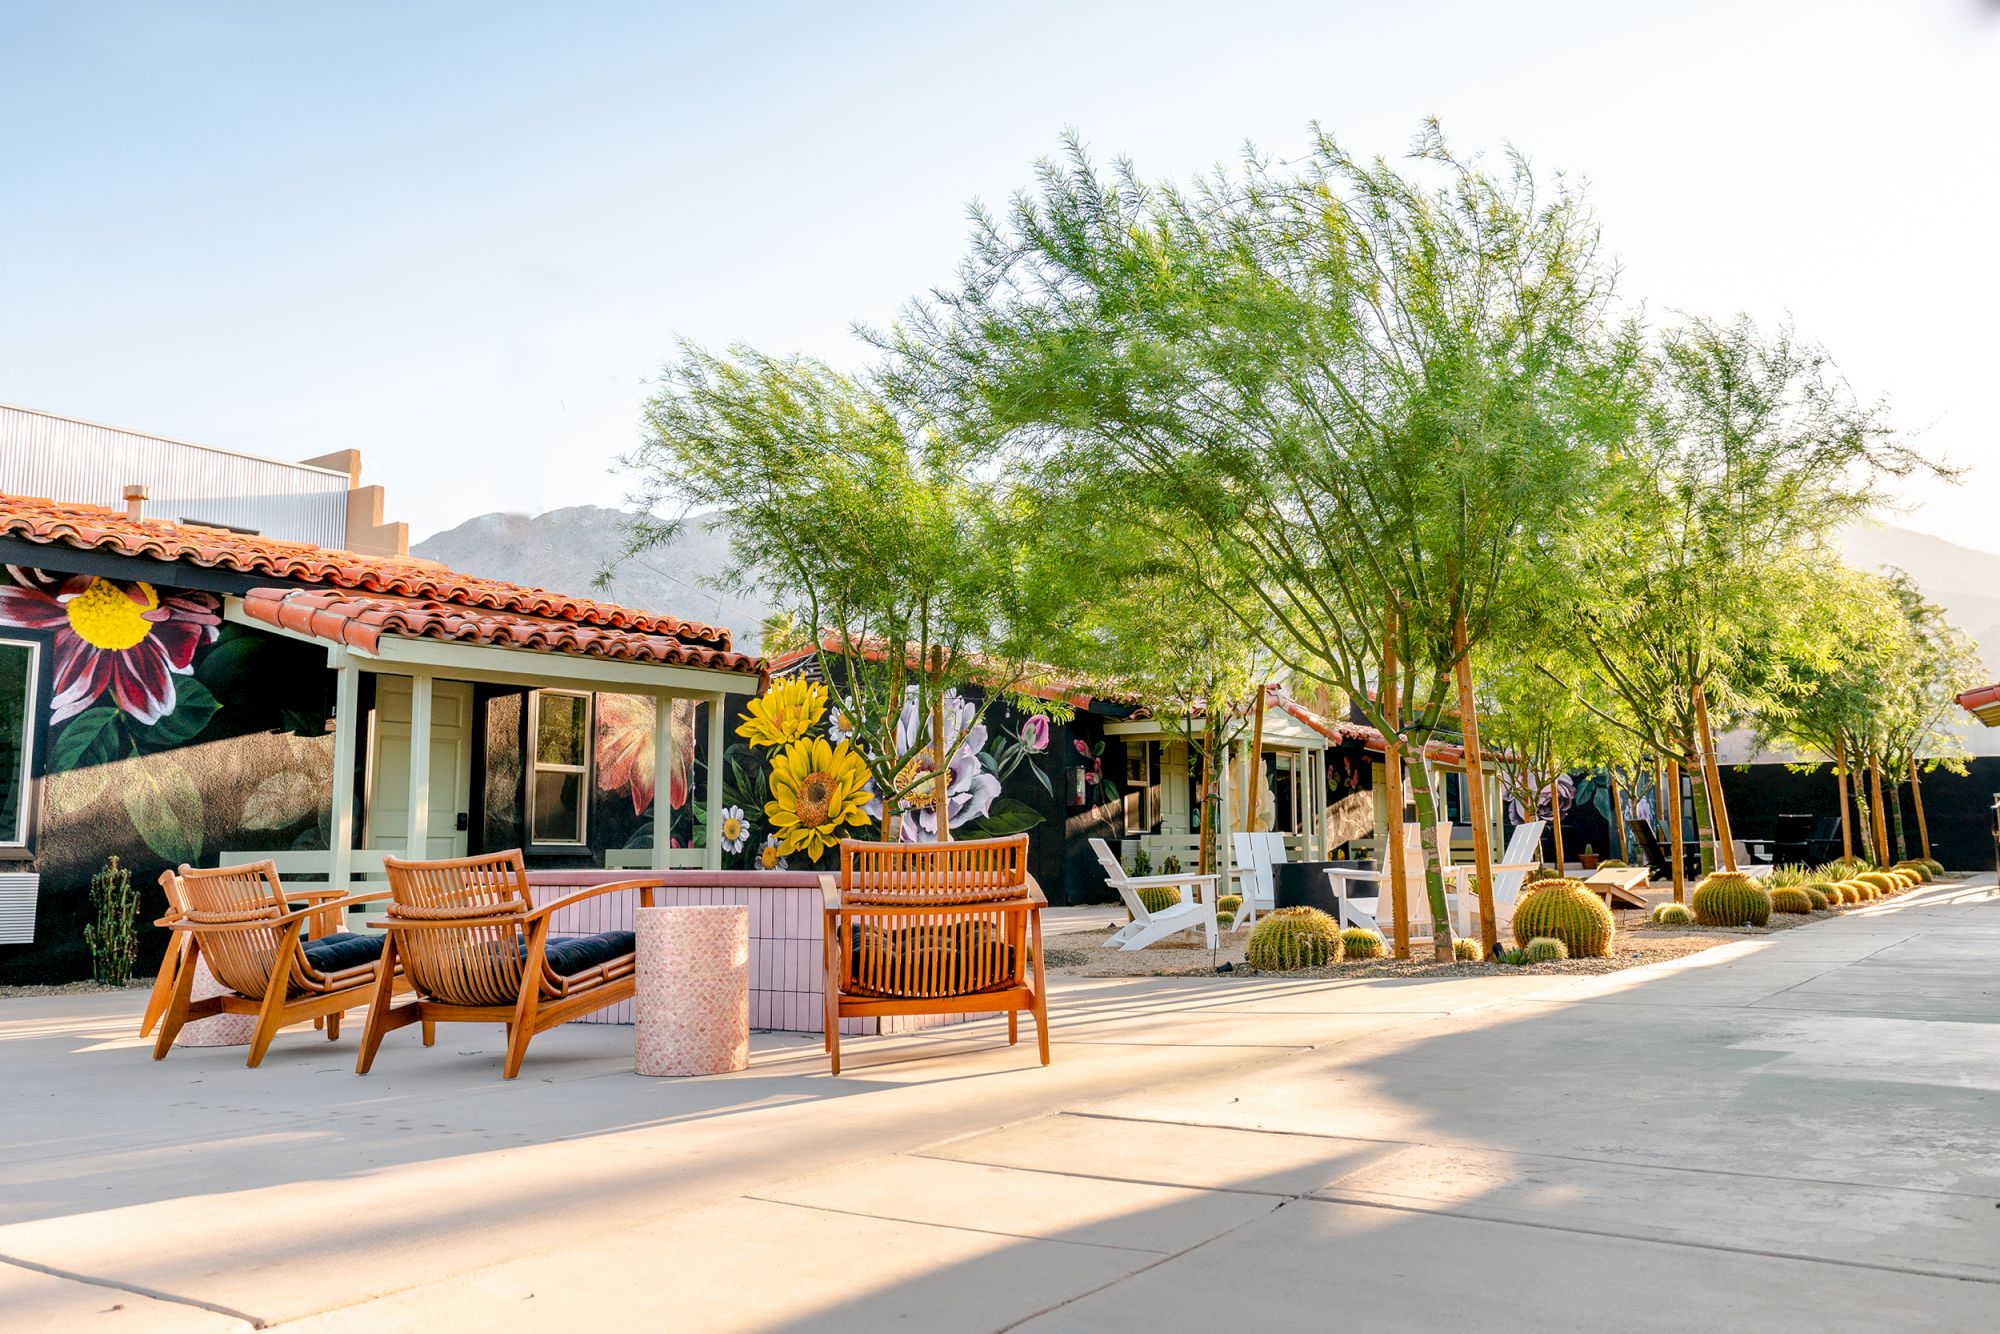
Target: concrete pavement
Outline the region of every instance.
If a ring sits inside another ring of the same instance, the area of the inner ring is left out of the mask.
[[[0,1329],[413,1330],[564,1328],[1043,1330],[1258,1328],[1469,1329],[1989,1329],[2000,1285],[2000,893],[1986,881],[1941,886],[1795,930],[1624,974],[1387,980],[1129,979],[1067,982],[1056,997],[1056,1063],[1044,1070],[993,1025],[851,1044],[849,1074],[828,1079],[816,1041],[760,1036],[745,1074],[690,1082],[633,1077],[628,1029],[575,1026],[539,1038],[521,1080],[498,1080],[499,1034],[445,1032],[431,1052],[395,1034],[368,1079],[351,1075],[352,1044],[288,1032],[256,1072],[232,1049],[179,1051],[156,1065],[130,1033],[139,994],[0,1001]]]

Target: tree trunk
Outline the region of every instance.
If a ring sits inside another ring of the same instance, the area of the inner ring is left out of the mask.
[[[1712,826],[1716,841],[1718,858],[1726,869],[1733,872],[1739,870],[1735,857],[1733,835],[1729,824],[1726,803],[1704,689],[1697,683],[1693,696],[1705,770],[1710,791]]]
[[[1912,756],[1909,767],[1909,773],[1914,807],[1918,828],[1923,858],[1928,861],[1933,859],[1922,796],[1918,764],[1916,758]]]
[[[1704,877],[1719,868],[1712,839],[1704,836],[1713,830],[1713,809],[1706,777],[1705,760],[1698,756],[1695,761],[1702,774],[1698,777],[1690,774],[1691,795],[1694,827],[1690,832],[1699,852],[1699,869]]]
[[[1556,771],[1547,787],[1551,808],[1551,824],[1553,833],[1555,862],[1558,874],[1566,874],[1566,855],[1563,833],[1563,818],[1561,809],[1559,783],[1562,772]]]
[[[1852,860],[1854,855],[1852,823],[1848,796],[1849,780],[1844,737],[1836,736],[1835,755],[1841,828],[1844,860]]]
[[[1260,790],[1263,781],[1262,744],[1265,713],[1266,688],[1260,684],[1256,689],[1253,701],[1252,737],[1246,779],[1246,831],[1254,832],[1258,830]],[[1296,793],[1296,774],[1294,774],[1293,786]]]
[[[1879,863],[1879,850],[1876,842],[1868,791],[1867,770],[1863,768],[1857,771],[1852,786],[1852,794],[1854,811],[1860,832],[1860,857],[1872,864]]]
[[[1892,779],[1887,783],[1886,798],[1890,822],[1890,845],[1898,862],[1908,859],[1909,854],[1901,805],[1901,782]]]
[[[1679,762],[1670,757],[1666,762],[1666,781],[1668,785],[1661,795],[1666,804],[1667,819],[1670,833],[1671,871],[1675,903],[1681,903],[1686,901],[1684,842],[1680,793],[1681,780]]]
[[[1201,780],[1199,794],[1198,825],[1197,874],[1215,874],[1215,865],[1212,852],[1213,832],[1212,795],[1215,789],[1214,762],[1214,735],[1217,730],[1212,706],[1205,715],[1201,747]]]
[[[1443,849],[1439,846],[1436,804],[1430,785],[1429,768],[1422,758],[1423,739],[1419,738],[1418,758],[1413,765],[1411,775],[1416,819],[1420,829],[1420,846],[1423,850],[1426,893],[1432,919],[1434,959],[1447,962],[1454,959],[1450,921],[1442,870],[1444,862]]]
[[[1468,813],[1474,832],[1475,878],[1483,955],[1490,958],[1498,943],[1492,887],[1492,853],[1488,825],[1472,671],[1469,655],[1465,618],[1462,612],[1454,626],[1454,647],[1457,654],[1457,682],[1468,791]]]
[[[1393,600],[1385,610],[1383,668],[1377,694],[1389,731],[1385,734],[1384,769],[1388,795],[1387,867],[1389,871],[1392,900],[1392,947],[1395,958],[1409,958],[1409,926],[1406,894],[1408,870],[1404,850],[1405,803],[1403,799],[1402,742],[1398,730],[1400,726],[1398,663],[1396,639],[1397,618]]]

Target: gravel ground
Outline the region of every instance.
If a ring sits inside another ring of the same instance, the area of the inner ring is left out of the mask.
[[[1232,976],[1260,976],[1245,963],[1246,931],[1224,932],[1213,955],[1192,936],[1186,942],[1170,940],[1134,953],[1100,948],[1112,931],[1067,934],[1047,954],[1048,973],[1060,977],[1180,976],[1213,975],[1218,965],[1232,965]],[[1686,955],[1736,941],[1790,929],[1826,915],[1798,916],[1778,913],[1765,928],[1658,927],[1652,924],[1643,910],[1616,911],[1612,956],[1527,966],[1535,972],[1553,974],[1604,974]],[[1319,969],[1300,970],[1285,976],[1320,977],[1421,976],[1515,969],[1500,963],[1440,963],[1426,955],[1422,958],[1355,960]],[[1429,946],[1420,943],[1414,952],[1426,952]]]
[[[71,994],[83,994],[115,991],[120,989],[100,985],[91,981],[81,981],[63,984],[33,985],[0,985],[0,999],[6,999]],[[123,990],[150,988],[155,980],[151,977],[130,979]]]

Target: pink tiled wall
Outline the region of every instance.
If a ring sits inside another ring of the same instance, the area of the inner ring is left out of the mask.
[[[664,871],[644,875],[655,884],[654,901],[657,906],[746,905],[750,910],[750,1022],[753,1029],[821,1033],[824,1009],[821,951],[822,896],[817,875],[785,872]],[[559,911],[550,923],[552,936],[585,935],[614,930],[633,930],[640,891],[635,887],[598,896]],[[639,873],[624,871],[551,871],[529,873],[538,902],[548,902],[587,886],[637,878]],[[844,1020],[842,1033],[863,1034],[915,1031],[980,1016],[949,1015]],[[590,1014],[577,1022],[629,1024],[634,1020],[630,1001]]]

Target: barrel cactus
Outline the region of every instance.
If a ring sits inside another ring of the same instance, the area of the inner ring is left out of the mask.
[[[1892,891],[1899,887],[1895,878],[1883,872],[1862,872],[1855,879],[1875,889],[1878,895]]]
[[[1180,903],[1181,899],[1179,890],[1170,886],[1145,886],[1138,889],[1139,897],[1147,912],[1155,914],[1160,913]]]
[[[1684,926],[1692,924],[1695,919],[1693,914],[1685,904],[1669,902],[1657,906],[1653,913],[1653,920],[1656,924],[1664,926]]]
[[[1869,892],[1868,887],[1856,881],[1849,879],[1840,882],[1832,887],[1841,893],[1843,905],[1854,905],[1865,900]]]
[[[1817,885],[1805,886],[1804,891],[1811,903],[1814,911],[1826,911],[1831,906],[1824,886]]]
[[[1544,882],[1565,878],[1559,870],[1546,865],[1539,865],[1524,874],[1522,883],[1524,888],[1537,885]]]
[[[1941,877],[1947,873],[1943,864],[1935,858],[1927,858],[1924,862],[1932,872],[1934,876]]]
[[[1363,928],[1353,927],[1340,932],[1344,958],[1351,960],[1381,958],[1386,952],[1385,942],[1379,932]]]
[[[1466,937],[1457,937],[1453,942],[1455,958],[1460,962],[1477,963],[1484,961],[1484,953],[1481,943],[1477,940]]]
[[[1711,874],[1697,886],[1691,899],[1695,919],[1702,925],[1731,927],[1747,925],[1761,927],[1767,924],[1772,910],[1771,896],[1750,877],[1741,873],[1724,871]]]
[[[1342,934],[1336,920],[1317,908],[1297,906],[1278,909],[1261,917],[1252,931],[1247,948],[1247,962],[1258,970],[1275,972],[1324,966],[1339,962],[1343,956]]]
[[[1893,869],[1899,871],[1908,871],[1913,873],[1917,876],[1920,883],[1927,883],[1934,878],[1933,874],[1924,862],[1911,860],[1898,863]]]
[[[1539,936],[1529,940],[1522,948],[1525,963],[1534,964],[1563,961],[1570,957],[1569,953],[1563,941],[1553,937]]]
[[[1543,937],[1558,939],[1565,945],[1568,957],[1604,957],[1609,954],[1615,930],[1613,914],[1603,901],[1575,880],[1559,879],[1541,883],[1517,902],[1513,919],[1513,932],[1516,943],[1525,946],[1532,938]]]
[[[1217,907],[1219,914],[1224,912],[1234,914],[1240,910],[1242,902],[1242,896],[1237,894],[1224,894],[1217,899]]]
[[[1813,909],[1812,901],[1802,889],[1786,887],[1771,891],[1769,897],[1771,911],[1775,913],[1798,914],[1809,914]]]

